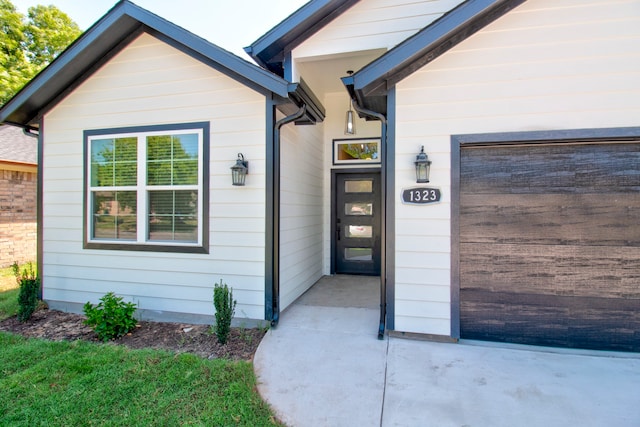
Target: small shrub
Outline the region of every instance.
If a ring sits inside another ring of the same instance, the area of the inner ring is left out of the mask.
[[[230,288],[220,280],[220,283],[214,283],[214,290],[215,323],[214,328],[219,343],[226,344],[230,331],[232,318],[233,318],[237,301],[233,300],[233,295],[232,288]]]
[[[106,341],[120,337],[126,334],[135,328],[137,322],[134,316],[136,305],[130,302],[124,302],[122,297],[117,297],[113,292],[109,292],[101,298],[99,303],[95,306],[89,302],[85,304],[83,310],[87,318],[84,322],[87,325],[92,327],[101,341]]]
[[[28,263],[25,268],[21,271],[17,263],[15,261],[12,266],[13,271],[20,288],[18,298],[18,311],[17,316],[18,320],[25,322],[30,319],[37,308],[39,298],[40,281],[37,276],[37,272],[34,268],[32,263]]]

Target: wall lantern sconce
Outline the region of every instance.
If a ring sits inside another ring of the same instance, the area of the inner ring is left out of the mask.
[[[351,108],[351,99],[349,95],[349,108],[346,113],[345,122],[345,126],[344,135],[356,135],[355,122],[354,113]],[[350,77],[354,72],[350,70],[346,72]]]
[[[428,158],[427,154],[424,151],[424,146],[422,146],[421,151],[416,157],[415,165],[416,175],[416,183],[428,183],[429,181],[430,166],[432,162]]]
[[[245,179],[248,172],[248,161],[245,160],[242,153],[238,153],[238,157],[235,165],[230,168],[232,172],[232,184],[235,186],[245,186]]]

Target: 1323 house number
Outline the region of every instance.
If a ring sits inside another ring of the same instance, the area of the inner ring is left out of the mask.
[[[441,195],[440,189],[434,188],[421,187],[417,188],[404,189],[402,193],[402,199],[404,203],[413,204],[426,204],[435,203],[440,201]]]

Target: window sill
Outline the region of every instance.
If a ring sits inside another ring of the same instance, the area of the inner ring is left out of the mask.
[[[123,251],[150,252],[193,253],[208,254],[209,252],[208,248],[203,246],[162,245],[140,244],[134,243],[130,244],[122,243],[92,242],[85,242],[83,248],[87,249],[106,250]]]

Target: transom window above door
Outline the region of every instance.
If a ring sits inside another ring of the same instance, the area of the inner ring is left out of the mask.
[[[85,217],[85,247],[104,249],[149,250],[191,252],[207,252],[207,222],[208,190],[207,179],[209,123],[204,123],[185,124],[85,131],[85,174],[86,178]]]

